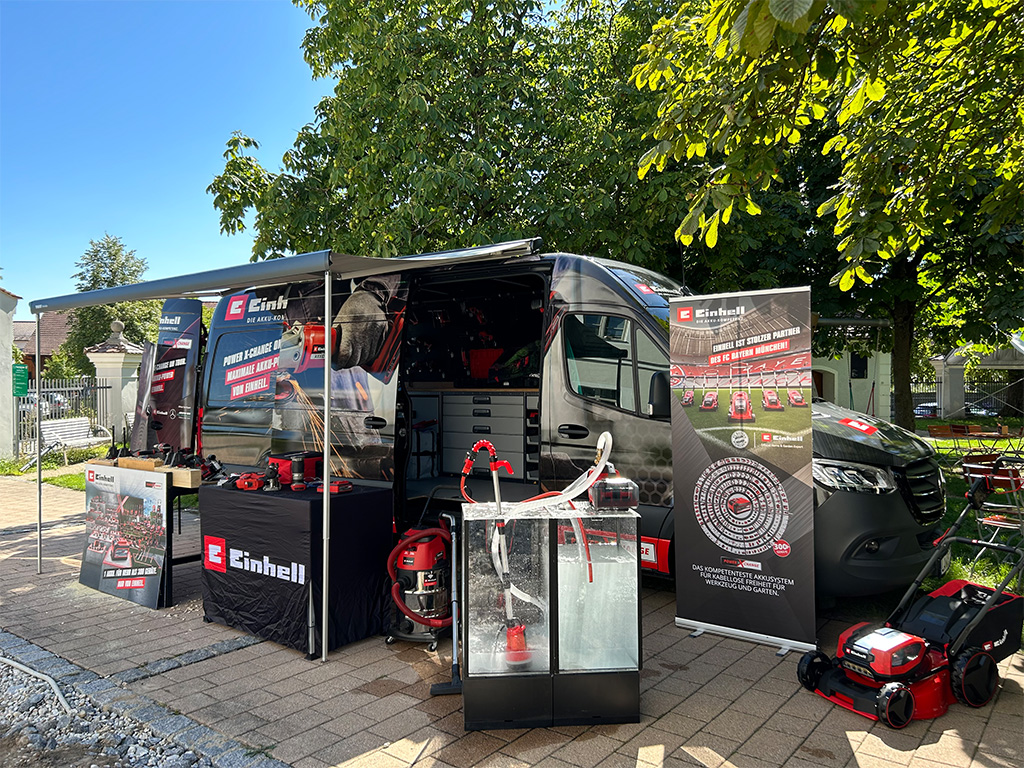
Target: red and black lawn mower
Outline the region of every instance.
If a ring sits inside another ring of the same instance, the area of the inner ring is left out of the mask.
[[[1024,566],[1024,550],[1001,543],[947,536],[937,544],[934,554],[883,626],[860,623],[841,633],[835,660],[820,651],[809,651],[799,661],[797,673],[800,684],[840,706],[898,729],[906,726],[912,721],[939,717],[956,701],[970,707],[982,707],[992,699],[1000,682],[996,663],[1020,649],[1024,610],[1024,598],[1005,591]],[[1015,559],[1003,582],[994,589],[962,580],[952,580],[931,593],[914,600],[920,585],[954,543],[999,551]]]

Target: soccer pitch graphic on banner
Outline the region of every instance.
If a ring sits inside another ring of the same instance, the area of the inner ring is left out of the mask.
[[[811,370],[809,288],[688,297],[671,302],[671,361],[673,452],[675,495],[677,624],[797,649],[815,646],[813,505],[811,467]]]

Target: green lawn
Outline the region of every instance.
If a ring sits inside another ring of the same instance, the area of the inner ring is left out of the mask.
[[[1000,558],[998,553],[986,552],[973,564],[978,548],[958,544],[953,546],[953,560],[950,570],[945,579],[931,579],[925,582],[925,589],[932,590],[945,581],[956,579],[965,579],[992,587],[997,586],[1007,574],[1011,566],[1007,563],[997,563]],[[947,508],[943,523],[947,527],[953,524],[967,505],[965,495],[969,486],[958,470],[946,470],[947,490]],[[988,537],[988,531],[980,531],[973,512],[969,512],[956,535],[967,538]],[[938,444],[937,448],[948,461],[955,461],[958,455]],[[1008,589],[1013,590],[1015,585],[1011,584]]]
[[[43,482],[49,484],[60,487],[81,491],[85,491],[85,478],[84,473],[75,473],[71,474],[61,475],[43,479]]]

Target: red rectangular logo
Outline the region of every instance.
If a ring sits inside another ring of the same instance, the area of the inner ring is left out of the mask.
[[[227,555],[226,540],[222,538],[210,536],[204,536],[204,545],[203,549],[204,557],[204,569],[225,573],[227,566]]]
[[[849,418],[839,419],[839,423],[848,426],[865,434],[866,435],[871,435],[878,431],[876,427],[856,419]]]
[[[768,443],[772,442],[773,437],[771,433],[761,433],[761,442]]]
[[[693,307],[680,307],[677,311],[677,317],[678,321],[683,322],[688,322],[693,320]]]
[[[88,469],[86,475],[88,482],[95,482],[95,470]]]
[[[246,308],[249,296],[247,293],[233,295],[229,298],[225,313],[225,320],[228,321],[240,320],[245,316]]]

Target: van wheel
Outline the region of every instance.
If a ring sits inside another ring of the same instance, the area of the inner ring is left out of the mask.
[[[912,721],[915,707],[914,693],[903,683],[888,683],[880,690],[876,702],[876,710],[878,719],[895,729],[901,729],[905,727]]]
[[[803,687],[810,691],[815,691],[823,675],[831,666],[831,661],[829,657],[820,651],[809,651],[800,658],[797,670],[797,678]]]
[[[960,703],[973,708],[983,707],[991,701],[999,684],[999,676],[996,662],[991,654],[977,647],[968,647],[958,653],[951,666],[951,686],[955,697]]]

